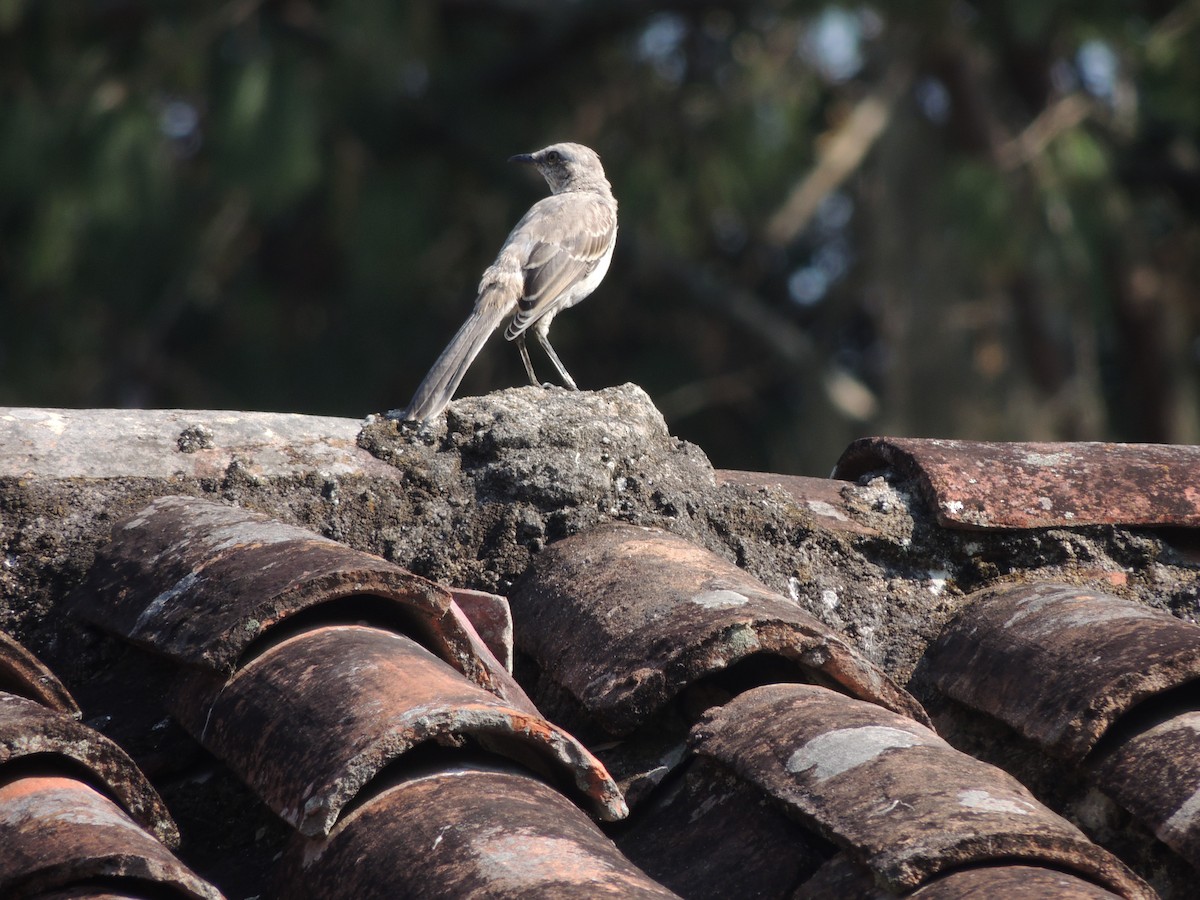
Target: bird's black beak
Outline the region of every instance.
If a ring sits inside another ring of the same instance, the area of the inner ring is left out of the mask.
[[[508,162],[513,163],[533,163],[535,160],[533,155],[527,153],[525,154],[521,154],[515,155],[509,158]]]

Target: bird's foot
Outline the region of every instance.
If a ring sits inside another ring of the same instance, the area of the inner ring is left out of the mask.
[[[387,421],[395,422],[401,433],[424,435],[431,433],[432,429],[432,422],[428,420],[419,420],[409,417],[407,409],[393,409],[384,414],[382,418]]]

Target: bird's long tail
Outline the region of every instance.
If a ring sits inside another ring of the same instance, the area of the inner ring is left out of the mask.
[[[403,414],[403,420],[425,422],[435,417],[447,406],[470,366],[504,316],[506,310],[487,303],[480,303],[456,333],[423,380]]]

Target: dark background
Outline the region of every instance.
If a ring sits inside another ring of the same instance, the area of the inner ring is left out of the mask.
[[[676,434],[701,444],[717,465],[825,475],[847,442],[868,433],[1015,440],[1197,441],[1200,328],[1200,3],[913,2],[839,6],[812,3],[477,0],[180,3],[0,0],[0,404],[264,409],[354,416],[401,406],[470,308],[478,279],[516,219],[546,187],[506,157],[560,140],[579,140],[600,151],[621,206],[621,233],[611,274],[588,302],[555,320],[554,344],[583,389],[634,381],[650,392]],[[516,350],[494,337],[460,390],[475,393],[525,382]]]

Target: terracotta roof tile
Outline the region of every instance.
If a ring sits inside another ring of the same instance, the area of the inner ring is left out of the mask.
[[[829,530],[859,536],[880,536],[879,530],[864,522],[855,505],[847,500],[844,491],[856,489],[852,486],[826,478],[731,470],[716,470],[718,484],[735,484],[750,487],[782,489],[808,514]]]
[[[138,768],[122,749],[99,733],[61,712],[50,710],[28,699],[0,692],[0,775],[4,766],[20,761],[36,761],[40,767],[72,773],[79,771],[87,773],[89,779],[104,787],[132,818],[166,844],[176,846],[179,842],[179,831],[162,801]]]
[[[926,656],[933,681],[944,694],[1004,722],[1055,755],[1081,762],[1118,717],[1146,699],[1200,678],[1200,628],[1143,605],[1072,585],[1044,583],[1005,587],[981,592],[943,632]]]
[[[808,680],[828,684],[925,722],[929,721],[919,703],[863,657],[846,640],[789,599],[775,593],[732,564],[682,538],[656,529],[610,523],[552,545],[539,555],[510,598],[516,623],[518,648],[532,657],[541,669],[611,735],[627,734],[652,716],[685,687],[750,657],[772,656],[788,660]]]
[[[514,636],[511,611],[507,598],[488,592],[450,586],[449,590],[455,602],[465,615],[469,623],[506,671],[511,674],[513,670]]]
[[[409,778],[381,792],[345,816],[327,837],[295,840],[281,865],[277,895],[298,900],[377,896],[484,897],[508,900],[609,897],[642,900],[676,897],[633,866],[577,807],[542,782],[513,770],[477,765],[452,765]]]
[[[577,791],[601,818],[616,819],[626,814],[623,799],[601,764],[571,736],[538,715],[513,706],[473,684],[406,636],[362,626],[323,626],[293,636],[251,660],[228,681],[200,675],[185,679],[169,701],[172,711],[193,736],[224,761],[257,792],[280,817],[307,835],[328,833],[342,811],[371,780],[410,749],[429,740],[452,747],[468,738],[490,751],[523,759],[531,756]]]
[[[112,741],[77,720],[78,708],[70,694],[47,667],[9,636],[0,634],[4,686],[22,689],[25,696],[0,690],[0,897],[145,896],[148,889],[156,895],[214,900],[222,896],[175,858],[164,844],[178,847],[180,832],[160,797],[128,755]],[[96,878],[112,890],[96,891]]]
[[[691,900],[723,900],[735,897],[791,897],[796,886],[806,883],[837,850],[835,845],[794,819],[757,786],[732,774],[729,770],[706,757],[690,755],[661,787],[637,807],[616,838],[619,848],[653,878]]]
[[[957,869],[1018,861],[1067,870],[1129,898],[1151,898],[1155,893],[1113,856],[1091,842],[1075,827],[1046,808],[1009,774],[957,751],[929,729],[910,719],[817,686],[795,684],[761,686],[710,712],[693,733],[694,752],[717,761],[780,802],[798,818],[849,851],[870,870],[876,881],[895,891],[913,890],[940,874]]]
[[[329,618],[371,619],[410,634],[478,684],[532,711],[532,704],[472,628],[448,591],[384,560],[294,526],[285,525],[254,512],[187,497],[163,497],[113,527],[113,540],[101,549],[84,585],[76,594],[75,611],[101,627],[183,664],[229,675],[252,643],[296,614],[314,611]]]
[[[904,896],[924,900],[1047,900],[1114,900],[1121,896],[1082,878],[1054,869],[1015,864],[997,865],[953,871]],[[869,872],[859,867],[843,852],[834,857],[796,891],[792,900],[892,900],[896,895],[877,886]]]
[[[0,631],[0,692],[5,692],[35,701],[47,707],[77,718],[81,715],[77,702],[57,677],[41,661],[5,632]]]
[[[1122,895],[1108,891],[1093,883],[1064,872],[1029,866],[1008,865],[954,872],[924,887],[909,896],[914,900],[964,900],[968,898],[1004,898],[1008,900],[1100,900],[1110,900]]]
[[[902,438],[869,438],[856,441],[846,450],[834,469],[833,477],[854,481],[872,473],[892,472],[901,477],[915,480],[942,526],[968,528],[1029,528],[1107,524],[1200,527],[1200,447],[1141,444],[1081,443],[1002,443]]]
[[[1150,828],[1156,836],[1200,871],[1200,710],[1172,714],[1159,712],[1160,721],[1122,736],[1090,763],[1089,771],[1103,791]]]
[[[222,895],[187,869],[161,844],[132,821],[119,806],[84,783],[61,776],[35,776],[0,780],[0,894],[6,897],[31,897],[99,879],[117,889],[124,883],[142,896],[145,889],[157,890],[156,896],[218,900]]]

